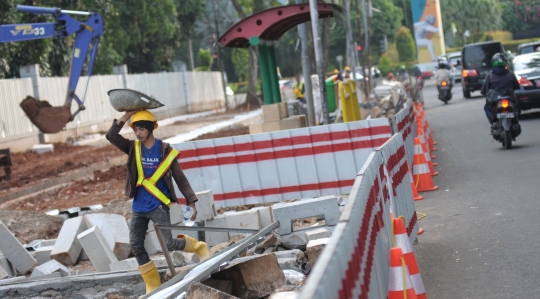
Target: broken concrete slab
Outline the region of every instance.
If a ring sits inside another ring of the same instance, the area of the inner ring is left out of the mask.
[[[9,277],[10,276],[2,266],[0,266],[0,279],[5,279]]]
[[[330,238],[331,236],[331,232],[326,229],[322,228],[321,228],[310,231],[308,231],[305,233],[307,242],[314,240],[326,238]]]
[[[231,213],[225,213],[227,228],[250,229],[260,230],[262,227],[260,214],[259,210],[248,210],[246,211],[237,212]],[[232,237],[240,235],[247,235],[244,233],[237,233],[231,232],[228,234]]]
[[[51,260],[50,256],[54,246],[40,246],[35,252],[35,257],[38,264],[39,265],[45,264],[46,263]]]
[[[180,267],[184,265],[185,263],[185,257],[182,253],[181,251],[173,251],[171,254],[171,258],[173,263],[175,267]]]
[[[229,239],[229,233],[225,232],[205,231],[205,241],[208,246],[212,246],[216,245],[220,243],[227,242]],[[210,220],[206,220],[204,226],[206,227],[210,227],[227,228],[226,216],[222,214],[217,216]]]
[[[257,248],[264,249],[271,247],[274,247],[280,245],[282,241],[280,236],[272,232],[273,233],[271,233],[265,237],[265,239],[256,246]]]
[[[239,258],[231,261],[229,265],[225,267],[219,272],[212,274],[212,278],[220,280],[227,280],[232,282],[233,286],[232,294],[240,298],[259,298],[270,295],[278,288],[283,286],[286,281],[284,274],[278,263],[277,258],[274,254],[261,255]]]
[[[38,280],[42,280],[55,278],[66,277],[60,272],[55,272],[47,274],[46,274],[33,277],[30,277],[26,279],[26,282],[34,281]]]
[[[202,298],[207,299],[230,299],[239,298],[228,294],[206,285],[198,282],[193,282],[188,289],[186,299],[198,299]]]
[[[13,265],[20,273],[26,273],[32,270],[36,265],[37,267],[37,262],[22,245],[19,241],[7,227],[0,221],[0,250],[3,254]]]
[[[302,262],[306,262],[307,260],[305,253],[303,251],[296,249],[292,250],[280,251],[273,252],[273,253],[278,259],[283,258],[294,258]]]
[[[204,190],[206,191],[195,192],[198,200],[196,204],[197,210],[197,216],[195,220],[196,222],[214,219],[217,214],[216,214],[213,194],[211,190]]]
[[[306,250],[306,242],[301,238],[295,234],[291,234],[282,238],[281,246],[285,248],[290,250],[294,249],[298,249],[304,251]]]
[[[324,239],[319,239],[310,241],[307,245],[306,252],[306,254],[310,262],[311,267],[313,268],[318,258],[322,252],[324,248],[328,243],[330,239],[331,238],[322,238]]]
[[[278,261],[278,263],[281,269],[284,270],[293,270],[301,272],[301,264],[302,264],[298,259],[294,258],[279,258]]]
[[[224,242],[222,243],[216,244],[216,245],[210,248],[210,256],[212,256],[218,252],[219,252],[228,247],[229,246],[229,242]]]
[[[56,272],[60,272],[61,276],[69,276],[70,272],[68,268],[62,264],[55,260],[51,260],[35,268],[30,276],[31,277],[35,277],[50,274]]]
[[[110,271],[110,264],[118,261],[114,253],[103,236],[100,230],[97,226],[95,226],[79,234],[77,237],[80,243],[85,250],[89,257],[93,265],[97,271],[102,272],[106,272]]]
[[[110,267],[110,271],[131,271],[138,270],[138,264],[136,258],[131,258],[127,259],[111,263],[109,266]]]
[[[200,282],[203,284],[220,291],[228,294],[232,294],[232,283],[231,281],[221,280],[210,279],[206,279],[206,280]]]
[[[199,256],[195,253],[181,252],[184,257],[184,261],[186,265],[190,265],[199,263],[200,261],[200,260]]]
[[[76,218],[71,218],[65,221],[60,231],[49,258],[56,260],[66,266],[70,266],[76,264],[82,248],[76,236],[88,228],[87,227],[83,217],[74,217]]]
[[[323,215],[327,226],[328,225],[336,225],[339,220],[340,215],[338,202],[338,198],[335,196],[326,196],[318,198],[302,200],[300,201],[288,203],[280,203],[272,206],[273,219],[280,222],[280,228],[277,229],[277,233],[281,235],[290,234],[292,231],[292,224],[293,220]]]
[[[0,280],[0,285],[7,285],[27,280],[28,279],[24,276],[17,276],[19,277],[14,277]]]
[[[101,213],[97,213],[95,214],[85,214],[83,217],[88,227],[97,226],[100,230],[107,243],[113,251],[118,260],[126,259],[129,255],[131,249],[129,241],[129,228],[125,219],[122,215]]]

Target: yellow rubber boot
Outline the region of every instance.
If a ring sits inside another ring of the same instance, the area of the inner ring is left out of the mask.
[[[161,284],[160,276],[153,260],[152,260],[146,264],[139,266],[138,268],[144,281],[146,285],[146,294],[150,293],[160,286]]]
[[[197,241],[197,240],[189,236],[181,234],[180,233],[177,237],[177,238],[181,238],[185,240],[186,241],[186,245],[184,251],[186,252],[195,253],[199,256],[200,260],[200,261],[204,261],[210,257],[210,255],[207,244],[204,242]]]

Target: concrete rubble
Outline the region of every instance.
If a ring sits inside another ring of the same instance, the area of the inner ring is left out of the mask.
[[[67,219],[56,240],[38,240],[23,247],[0,221],[0,233],[7,242],[0,242],[0,298],[34,297],[71,298],[106,298],[110,293],[134,299],[144,293],[144,283],[138,271],[138,264],[130,250],[128,223],[123,216],[103,213],[88,213],[81,216]],[[254,207],[248,210],[228,211],[223,214],[217,214],[214,205],[214,199],[211,191],[198,192],[199,199],[197,225],[207,227],[252,229],[259,230],[278,220],[282,226],[267,235],[216,272],[208,279],[191,285],[186,298],[291,298],[300,291],[303,282],[293,283],[285,276],[284,271],[302,275],[307,274],[330,239],[333,226],[338,222],[340,215],[338,202],[341,197],[333,196],[278,203],[272,206]],[[216,232],[208,231],[200,233],[179,228],[172,233],[186,232],[208,242],[212,256],[233,246],[250,234],[230,232]],[[145,245],[165,282],[171,277],[153,225],[149,225]],[[201,261],[196,254],[179,251],[169,252],[177,273],[186,273]],[[182,226],[182,205],[173,205],[171,216],[177,226]],[[325,224],[314,226],[311,221],[306,227],[298,227],[296,220],[305,218],[318,221],[324,219]],[[74,267],[82,263],[92,266],[83,270]],[[32,272],[29,278],[20,275]]]

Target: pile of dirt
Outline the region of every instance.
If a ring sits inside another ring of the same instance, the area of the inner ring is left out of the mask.
[[[31,211],[0,210],[0,220],[15,236],[23,245],[37,239],[56,239],[64,221],[63,217],[55,216],[49,216],[39,212]]]
[[[241,135],[248,135],[249,133],[249,127],[247,126],[241,126],[233,128],[227,129],[226,129],[211,133],[204,134],[195,139],[193,139],[193,141],[200,140],[212,139],[224,137],[238,136]]]

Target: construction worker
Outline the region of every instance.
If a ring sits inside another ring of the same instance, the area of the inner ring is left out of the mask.
[[[351,67],[347,66],[344,68],[345,72],[345,76],[343,76],[347,79],[350,79],[351,77],[350,72],[350,68]]]
[[[336,69],[333,71],[334,75],[334,80],[333,80],[334,82],[343,81],[343,77],[340,73],[339,70]]]
[[[194,213],[190,219],[194,221],[198,213],[195,204],[198,200],[191,186],[179,165],[177,159],[179,152],[166,143],[154,137],[153,131],[159,127],[155,116],[146,110],[128,111],[119,119],[114,121],[106,136],[107,140],[128,155],[126,188],[125,195],[134,199],[132,205],[132,214],[130,224],[130,244],[139,266],[139,270],[146,285],[146,294],[150,293],[161,285],[160,276],[153,261],[149,257],[144,246],[145,237],[150,219],[158,225],[171,225],[169,209],[171,203],[177,203],[178,201],[173,185],[173,178]],[[177,238],[173,238],[170,230],[161,230],[168,251],[181,250],[195,253],[200,256],[201,261],[209,257],[209,252],[206,244],[186,235],[177,235]],[[132,116],[132,121],[129,126],[133,129],[137,140],[128,140],[119,134],[120,130]]]
[[[296,99],[303,103],[306,103],[305,97],[304,92],[305,94],[305,87],[303,81],[302,83],[299,75],[295,76],[296,82],[294,86],[293,91],[295,95]]]

